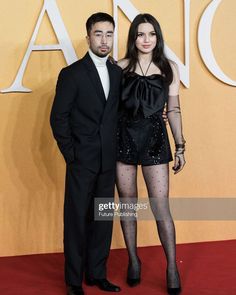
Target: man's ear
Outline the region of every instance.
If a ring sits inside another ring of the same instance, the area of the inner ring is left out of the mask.
[[[86,39],[88,46],[90,46],[90,39],[88,35],[87,34]]]

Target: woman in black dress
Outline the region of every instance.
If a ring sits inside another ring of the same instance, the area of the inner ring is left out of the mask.
[[[141,14],[135,17],[131,24],[128,37],[126,57],[117,63],[122,67],[124,75],[121,102],[120,114],[117,135],[118,144],[117,153],[117,187],[121,203],[127,203],[135,205],[137,201],[137,165],[141,165],[144,178],[146,184],[151,207],[156,221],[159,235],[167,260],[166,278],[167,282],[167,290],[169,294],[179,294],[181,290],[180,279],[176,263],[175,228],[169,209],[169,162],[173,160],[172,157],[165,123],[162,116],[163,111],[166,105],[168,119],[174,139],[176,148],[174,156],[174,173],[181,171],[185,163],[184,155],[185,141],[183,137],[179,99],[179,88],[180,80],[177,66],[174,62],[167,59],[164,53],[164,43],[160,26],[156,19],[151,14]],[[137,220],[122,217],[121,224],[129,257],[129,262],[127,276],[127,282],[131,287],[140,284],[141,262],[137,254]]]

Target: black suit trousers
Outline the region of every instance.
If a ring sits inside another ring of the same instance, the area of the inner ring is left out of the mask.
[[[86,275],[92,278],[99,279],[106,278],[106,262],[109,254],[112,232],[112,221],[98,221],[94,220],[94,200],[96,197],[103,198],[114,198],[115,170],[111,170],[94,172],[76,163],[76,161],[67,165],[66,176],[64,212],[64,244],[65,266],[65,280],[67,284],[80,286],[82,283],[84,270]]]

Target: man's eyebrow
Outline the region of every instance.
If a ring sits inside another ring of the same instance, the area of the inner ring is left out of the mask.
[[[98,33],[103,33],[103,31],[101,30],[96,30],[93,32]],[[113,31],[106,31],[108,32],[104,32],[107,33],[113,33]]]

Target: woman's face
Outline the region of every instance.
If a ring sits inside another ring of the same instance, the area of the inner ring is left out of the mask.
[[[142,53],[147,54],[153,51],[153,50],[156,46],[157,42],[157,38],[156,33],[152,24],[148,23],[141,23],[138,27],[137,38],[135,42],[135,44],[138,50]]]

